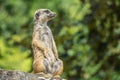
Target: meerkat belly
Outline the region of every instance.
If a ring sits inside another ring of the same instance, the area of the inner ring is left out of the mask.
[[[43,33],[41,39],[44,43],[48,50],[48,54],[46,55],[48,55],[47,60],[48,58],[50,62],[54,62],[55,61],[55,57],[52,49],[53,48],[52,39],[51,35],[47,32],[45,33]]]

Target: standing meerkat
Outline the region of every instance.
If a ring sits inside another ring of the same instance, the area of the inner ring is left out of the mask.
[[[46,74],[53,77],[60,77],[63,71],[63,64],[62,60],[60,60],[58,56],[58,52],[56,46],[52,33],[50,29],[47,25],[47,22],[51,20],[55,17],[56,14],[50,10],[46,9],[39,9],[35,12],[34,19],[34,29],[33,34],[32,45],[34,56],[33,69],[34,73]]]

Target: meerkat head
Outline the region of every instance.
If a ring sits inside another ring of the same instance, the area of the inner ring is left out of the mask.
[[[40,9],[36,11],[34,16],[34,20],[40,22],[45,23],[43,22],[47,22],[55,17],[56,13],[51,11],[52,10],[46,9]]]

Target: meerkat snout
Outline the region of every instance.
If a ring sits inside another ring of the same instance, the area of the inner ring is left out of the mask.
[[[56,15],[56,13],[52,12],[49,14],[48,13],[48,18],[54,18]]]
[[[56,13],[51,11],[52,10],[46,9],[38,9],[35,13],[35,14],[34,18],[36,22],[37,19],[37,21],[41,21],[44,22],[42,21],[46,22],[52,19],[56,16]]]

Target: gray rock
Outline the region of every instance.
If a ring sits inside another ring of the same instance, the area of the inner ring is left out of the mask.
[[[60,78],[58,79],[59,78],[54,79],[56,78],[46,78],[43,76],[39,74],[36,74],[28,73],[20,71],[6,70],[0,70],[0,80],[65,80]]]

